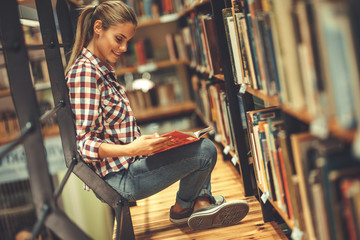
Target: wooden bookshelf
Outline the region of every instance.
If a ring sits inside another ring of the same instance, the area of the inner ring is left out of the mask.
[[[53,136],[59,135],[59,127],[56,125],[52,125],[54,126],[46,126],[42,127],[42,133],[44,138],[45,138]],[[15,132],[7,135],[4,135],[0,136],[0,145],[3,145],[8,143],[12,141],[18,137],[20,133],[19,132]]]
[[[210,3],[210,0],[197,0],[193,2],[191,6],[186,7],[184,10],[179,13],[179,16],[182,17],[188,14],[196,8],[203,6]]]
[[[149,71],[149,72],[158,70],[159,69],[185,64],[186,60],[180,60],[182,59],[178,60],[166,60],[157,62],[153,62],[138,66],[122,68],[120,70],[120,68],[116,70],[116,74],[117,76],[121,76],[126,74],[129,73],[133,73],[144,72]]]
[[[138,123],[146,122],[150,121],[161,120],[165,118],[173,117],[190,113],[195,112],[196,108],[195,102],[191,101],[184,101],[186,102],[182,102],[169,105],[165,106],[160,106],[137,111],[135,110],[134,109],[134,114],[136,118]]]
[[[35,85],[35,89],[36,91],[49,90],[51,88],[50,83],[51,82],[45,82],[43,83],[39,83]],[[2,89],[4,90],[0,90],[0,98],[3,97],[7,97],[11,95],[11,93],[10,89]]]
[[[334,118],[332,118],[328,120],[328,129],[329,133],[333,135],[350,143],[351,143],[355,140],[356,134],[356,129],[352,130],[353,129],[346,129],[342,128]],[[310,124],[314,121],[314,118],[310,116],[310,115],[305,109],[301,110],[295,110],[288,106],[283,104],[281,107],[283,111],[293,116],[297,119],[305,123]]]
[[[250,88],[252,87],[247,86],[245,91],[261,99],[265,102],[269,103],[272,106],[278,106],[280,105],[280,101],[278,96],[269,96],[265,94],[262,90],[257,90]]]
[[[188,6],[181,11],[177,13],[173,13],[158,17],[141,20],[139,21],[138,28],[150,27],[155,25],[176,21],[180,18],[184,17],[196,8],[197,8],[210,3],[210,0],[196,0],[195,2],[190,5],[192,6]]]

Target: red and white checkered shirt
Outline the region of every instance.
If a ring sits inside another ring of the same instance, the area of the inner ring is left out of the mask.
[[[66,74],[67,85],[69,90],[69,97],[75,121],[79,151],[86,163],[98,174],[103,177],[109,173],[119,171],[123,169],[128,169],[129,165],[135,158],[126,156],[115,158],[108,158],[100,159],[98,153],[100,144],[104,142],[116,144],[127,144],[135,140],[141,134],[130,106],[128,98],[124,89],[116,80],[114,72],[110,65],[102,62],[85,47],[79,56]]]

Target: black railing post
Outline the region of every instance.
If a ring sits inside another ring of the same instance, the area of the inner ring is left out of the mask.
[[[229,5],[225,5],[225,1],[215,0],[211,0],[212,12],[215,23],[216,32],[221,54],[221,58],[225,80],[225,88],[227,96],[229,103],[230,111],[232,120],[235,139],[235,150],[239,158],[240,170],[240,175],[241,175],[244,188],[245,195],[248,196],[253,195],[253,190],[252,186],[249,162],[247,153],[248,151],[246,144],[246,135],[242,128],[242,122],[240,114],[240,110],[238,101],[237,97],[238,89],[234,82],[231,66],[230,56],[227,43],[222,15],[222,9],[227,6],[231,6],[230,0],[226,3]]]

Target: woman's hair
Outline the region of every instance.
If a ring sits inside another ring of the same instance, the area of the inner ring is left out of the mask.
[[[93,25],[96,20],[101,20],[103,29],[106,30],[110,27],[119,23],[123,23],[130,22],[137,26],[137,19],[134,10],[127,5],[123,2],[119,0],[108,0],[110,1],[105,1],[96,6],[89,6],[84,8],[78,20],[75,40],[69,61],[66,70],[67,72],[70,67],[75,61],[80,54],[83,48],[87,46],[93,37],[94,33]]]

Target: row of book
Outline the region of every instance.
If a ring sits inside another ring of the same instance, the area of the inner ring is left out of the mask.
[[[116,64],[116,68],[119,69],[129,67],[139,66],[154,62],[154,53],[152,45],[151,40],[150,38],[142,38],[144,39],[140,39],[135,42],[131,41],[128,43],[128,47],[127,52],[121,55],[118,60]]]
[[[15,111],[9,110],[2,110],[0,113],[0,134],[1,138],[7,138],[7,136],[13,136],[19,133],[20,131],[18,120]],[[40,113],[41,115],[45,113],[47,111],[52,109],[52,105],[48,102],[46,101],[42,101],[39,103],[39,107]],[[44,122],[42,122],[42,126],[53,126],[57,124],[57,121],[55,116],[48,119]]]
[[[220,52],[216,37],[216,31],[213,18],[210,14],[191,12],[186,19],[186,23],[178,33],[166,33],[164,36],[166,45],[165,47],[169,53],[165,54],[157,54],[157,56],[168,55],[168,59],[172,61],[177,60],[185,60],[189,62],[192,67],[195,67],[201,71],[209,73],[211,76],[214,75],[222,74],[222,66],[220,60]],[[150,38],[138,39],[136,42],[129,42],[128,51],[120,57],[117,66],[119,68],[137,66],[142,65],[156,61],[154,54],[153,45]],[[157,49],[157,51],[162,51],[162,47],[161,49]]]
[[[219,46],[217,41],[217,37],[216,30],[213,17],[209,14],[196,12],[191,12],[187,20],[187,25],[183,28],[181,32],[183,36],[185,48],[187,52],[187,59],[191,65],[196,67],[202,71],[207,71],[211,75],[215,75],[222,74],[222,65],[220,61],[220,53]]]
[[[153,87],[147,91],[144,91],[140,89],[132,90],[127,91],[127,93],[131,106],[134,111],[140,111],[143,109],[153,108],[159,106],[168,106],[172,104],[176,103],[177,99],[175,91],[175,87],[173,83],[169,81],[169,83],[158,84]]]
[[[215,135],[214,140],[222,144],[226,147],[231,151],[235,152],[235,147],[234,134],[232,120],[230,116],[229,102],[226,96],[224,82],[214,82],[208,79],[201,78],[196,74],[194,74],[191,79],[192,83],[192,88],[195,93],[194,95],[197,108],[204,120],[204,121],[213,126],[215,131]]]
[[[314,118],[325,116],[328,120],[334,118],[340,126],[347,129],[354,129],[360,121],[360,110],[355,103],[360,101],[359,66],[359,22],[360,3],[355,0],[343,1],[337,0],[333,1],[291,0],[232,0],[232,7],[223,10],[223,17],[234,76],[233,77],[236,84],[247,84],[254,89],[259,89],[269,96],[279,96],[281,103],[285,104],[296,110],[306,110]]]
[[[126,3],[134,9],[136,13],[140,20],[144,21],[148,19],[158,18],[162,16],[171,15],[169,14],[177,13],[185,9],[195,3],[198,0],[126,0]]]
[[[280,108],[274,107],[246,112],[250,143],[254,164],[254,169],[258,185],[262,192],[261,201],[272,201],[289,220],[293,222],[295,226],[303,235],[303,239],[319,239],[323,240],[330,239],[359,239],[360,202],[359,198],[360,190],[360,162],[353,157],[348,145],[340,140],[331,138],[321,140],[305,130],[288,134],[285,130]]]
[[[4,111],[0,113],[0,136],[3,136],[12,135],[19,132],[19,122],[18,124],[16,113],[12,111]]]

